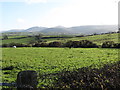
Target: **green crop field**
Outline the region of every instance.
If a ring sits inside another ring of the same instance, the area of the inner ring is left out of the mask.
[[[120,49],[114,49],[96,48],[70,48],[72,49],[66,48],[34,48],[31,47],[27,48],[2,48],[2,68],[4,68],[12,66],[14,68],[11,70],[3,70],[3,82],[15,82],[18,72],[25,70],[33,70],[38,71],[36,72],[40,74],[39,75],[51,74],[55,73],[60,72],[63,70],[65,70],[72,71],[72,70],[84,67],[88,67],[90,66],[93,68],[101,68],[104,64],[108,64],[113,63],[119,61],[118,56],[118,50]],[[39,82],[38,87],[44,87],[44,85],[53,85],[51,84],[55,81],[49,79],[41,80],[41,78],[39,78]]]

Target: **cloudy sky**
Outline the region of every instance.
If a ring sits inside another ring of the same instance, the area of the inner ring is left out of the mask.
[[[5,30],[16,29],[24,29],[29,28],[35,26],[53,27],[56,26],[63,26],[68,27],[86,25],[113,25],[118,24],[118,1],[120,0],[0,0],[0,29],[1,31]]]

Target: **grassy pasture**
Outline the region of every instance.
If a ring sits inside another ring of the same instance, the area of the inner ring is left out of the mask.
[[[49,43],[50,42],[56,41],[60,41],[64,43],[68,41],[69,40],[79,41],[80,40],[89,40],[97,44],[97,45],[101,45],[103,42],[108,41],[114,41],[116,44],[118,41],[118,33],[113,33],[115,34],[110,34],[98,35],[90,36],[82,37],[78,37],[64,38],[55,38],[43,39],[41,40],[45,40]],[[9,43],[13,42],[18,43],[25,43],[26,44],[30,42],[31,41],[35,40],[35,38],[34,37],[30,37],[19,39],[14,39],[12,38],[19,37],[21,36],[10,36],[9,39],[5,40],[2,40],[3,45],[5,43]],[[23,37],[22,35],[21,37]]]
[[[63,39],[59,39],[56,41],[60,41],[65,42],[69,40],[77,41],[84,40],[89,40],[97,44],[98,45],[102,45],[103,42],[108,41],[115,41],[113,42],[118,43],[118,33],[114,33],[116,34],[111,34],[97,35],[92,36],[80,37],[76,37]]]
[[[117,61],[119,61],[118,56],[118,50],[120,49],[113,49],[95,48],[70,48],[72,49],[66,48],[2,48],[2,68],[13,66],[14,67],[13,70],[3,70],[3,82],[15,82],[17,74],[19,71],[28,70],[33,70],[37,71],[40,75],[48,74],[60,72],[65,69],[69,71],[69,70],[71,71],[74,69],[91,66],[94,68],[100,68],[105,64],[113,63]],[[41,81],[41,79],[39,79],[39,83],[38,86],[41,87],[43,86],[41,85],[49,85],[54,81],[49,81],[49,78],[46,82],[46,80]]]
[[[74,38],[70,40],[89,40],[99,45],[101,45],[103,42],[108,41],[113,41],[117,43],[118,41],[118,33],[116,34],[110,34],[98,35],[90,36],[78,38]]]
[[[28,43],[32,40],[34,40],[34,38],[32,37],[26,37],[28,38],[17,39],[9,38],[11,39],[2,40],[2,44],[6,43],[4,44],[6,44],[14,42],[15,43],[24,43],[24,44]]]

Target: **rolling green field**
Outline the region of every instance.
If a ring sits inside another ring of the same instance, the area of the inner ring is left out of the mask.
[[[108,41],[115,41],[113,42],[118,43],[118,34],[120,33],[115,33],[113,34],[96,35],[83,37],[78,37],[64,38],[55,38],[43,39],[41,40],[45,40],[49,43],[50,42],[56,41],[60,41],[64,43],[68,41],[69,40],[79,41],[80,40],[89,40],[97,44],[97,45],[101,45],[103,42]],[[26,38],[17,39],[13,39],[13,38],[20,37],[20,36],[9,36],[11,37],[8,36],[9,39],[3,40],[2,39],[2,44],[15,42],[16,43],[22,43],[27,44],[31,41],[34,41],[36,39],[33,37],[27,37],[26,35]],[[21,38],[22,37],[24,36],[21,36]]]
[[[2,68],[1,66],[2,71],[2,75],[3,83],[8,83],[15,82],[17,77],[18,72],[26,70],[36,70],[39,76],[38,80],[39,82],[38,87],[45,88],[43,87],[51,86],[49,87],[53,86],[54,81],[55,83],[54,79],[57,80],[58,78],[57,73],[60,73],[64,71],[74,71],[78,69],[80,69],[84,67],[89,68],[96,68],[100,69],[101,68],[105,65],[108,65],[115,62],[120,61],[118,57],[118,55],[119,49],[111,48],[50,48],[32,47],[12,48],[8,47],[10,48],[1,48],[2,52]],[[109,34],[97,35],[81,37],[69,36],[64,36],[64,38],[52,38],[42,39],[42,40],[47,42],[48,43],[55,41],[59,41],[63,43],[64,43],[70,40],[74,41],[87,40],[92,41],[92,42],[97,44],[98,45],[102,45],[103,42],[108,41],[113,41],[116,43],[118,43],[119,33],[112,33],[114,34]],[[0,44],[11,43],[20,43],[27,44],[32,41],[34,41],[36,40],[34,36],[29,37],[24,35],[25,36],[8,36],[9,39],[4,40],[0,40],[3,42]],[[58,37],[56,36],[41,36],[44,37]],[[12,66],[12,69],[10,70],[5,70],[5,68],[11,68]],[[46,77],[44,77],[44,75],[49,75]]]
[[[11,38],[6,40],[2,40],[2,44],[4,44],[5,43],[6,44],[11,43],[15,42],[13,43],[24,43],[24,44],[28,43],[33,40],[35,39],[32,37],[26,37],[28,38],[16,39]]]
[[[108,64],[113,63],[119,61],[118,56],[118,50],[120,49],[114,49],[96,48],[70,48],[72,49],[66,48],[34,48],[30,47],[32,48],[2,48],[2,68],[5,68],[11,66],[14,68],[11,70],[3,70],[3,82],[15,82],[18,72],[25,70],[33,70],[38,71],[36,72],[40,74],[38,75],[42,75],[60,72],[63,70],[65,70],[72,71],[72,70],[84,67],[88,67],[90,66],[93,68],[101,68],[104,64]],[[39,78],[39,82],[38,87],[44,87],[41,85],[50,85],[54,82],[53,81],[49,79],[45,80],[41,80],[41,78]]]

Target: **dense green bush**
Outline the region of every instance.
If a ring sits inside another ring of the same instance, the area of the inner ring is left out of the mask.
[[[120,48],[120,43],[115,43],[114,46],[114,48]]]
[[[83,40],[79,41],[69,41],[65,43],[65,46],[68,47],[79,48],[77,47],[86,48],[97,48],[98,46],[92,42],[88,40]]]
[[[79,47],[86,48],[97,48],[98,46],[92,42],[88,40],[81,40],[80,43]]]
[[[85,67],[72,71],[64,71],[58,74],[58,79],[55,83],[55,87],[58,88],[76,88],[83,89],[81,88],[89,89],[96,88],[104,90],[111,89],[115,89],[120,88],[120,62],[117,62],[117,63],[109,65],[105,65],[103,68],[99,69],[89,67]]]
[[[48,47],[48,43],[42,42],[41,44],[40,42],[40,47]]]
[[[104,43],[103,41],[102,48],[113,48],[115,44],[113,41],[105,41]]]
[[[115,43],[112,41],[105,41],[104,43],[103,41],[102,48],[120,48],[120,43]]]
[[[60,42],[54,41],[56,42],[50,42],[48,46],[51,47],[61,47],[62,43]]]
[[[36,47],[40,47],[40,43],[35,43],[31,46]]]
[[[80,47],[80,42],[78,41],[72,41],[72,47],[76,48]]]
[[[72,47],[72,42],[74,41],[71,40],[69,41],[66,42],[66,44],[65,42],[63,46],[66,47]]]

